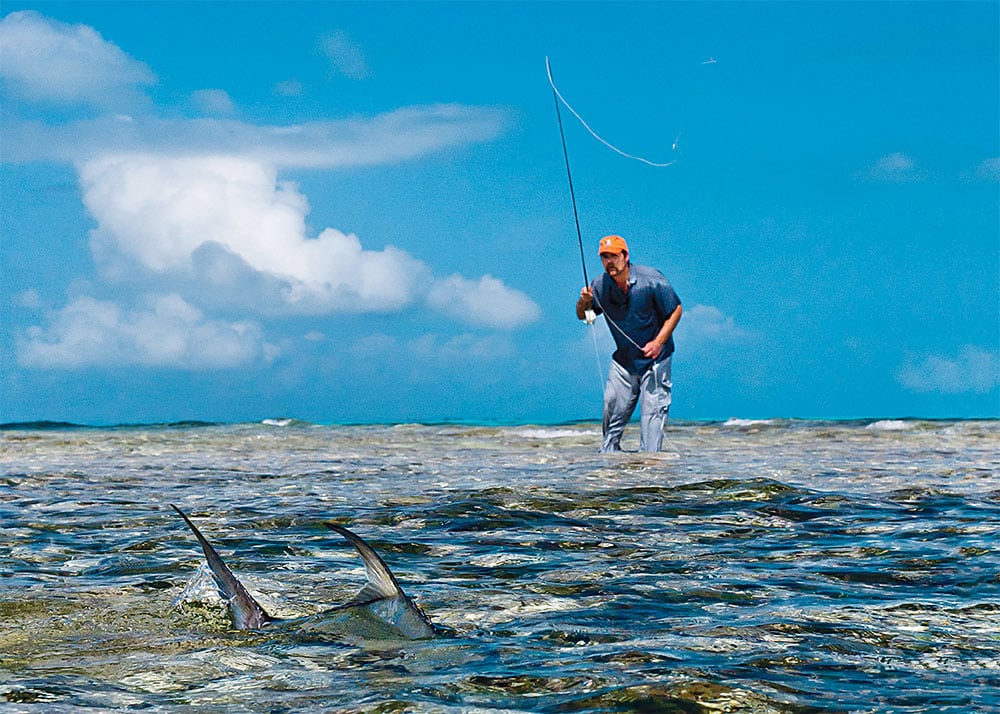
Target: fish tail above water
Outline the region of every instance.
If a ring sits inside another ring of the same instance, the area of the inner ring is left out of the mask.
[[[366,570],[367,583],[363,589],[349,602],[341,608],[368,607],[374,611],[379,611],[376,615],[385,620],[407,637],[418,639],[432,637],[438,632],[430,620],[416,604],[404,593],[395,577],[384,561],[366,541],[343,526],[328,522],[324,525],[342,536],[351,543],[361,556]]]
[[[215,582],[227,603],[234,627],[243,630],[259,629],[274,620],[250,594],[225,563],[214,548],[185,514],[177,506],[169,504],[179,514],[191,530],[201,545]]]

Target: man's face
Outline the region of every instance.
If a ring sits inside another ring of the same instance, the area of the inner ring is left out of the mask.
[[[613,278],[618,277],[623,274],[628,262],[627,253],[623,252],[621,253],[601,253],[600,258],[606,273]]]

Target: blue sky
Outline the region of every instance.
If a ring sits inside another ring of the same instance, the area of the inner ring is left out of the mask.
[[[562,108],[590,276],[600,269],[596,240],[609,232],[626,236],[635,262],[656,266],[670,278],[686,309],[675,339],[673,418],[1000,417],[1000,3],[842,3],[25,3],[6,1],[0,17],[0,303],[0,421],[57,420],[98,423],[295,418],[320,422],[478,421],[551,422],[599,417],[602,381],[612,347],[606,326],[584,327],[572,312],[583,278],[546,59],[561,93],[597,133],[627,152],[672,165],[656,169],[607,150]]]

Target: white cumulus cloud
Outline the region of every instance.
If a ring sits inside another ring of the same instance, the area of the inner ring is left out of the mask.
[[[435,281],[428,265],[392,245],[377,251],[365,249],[358,238],[327,227],[315,239],[306,236],[307,201],[294,184],[278,181],[275,168],[243,157],[229,156],[167,157],[147,154],[107,156],[84,164],[80,169],[84,203],[99,224],[90,237],[94,256],[106,275],[114,280],[149,272],[194,287],[210,302],[232,302],[231,295],[241,295],[242,304],[264,313],[395,312],[424,297],[432,308],[472,324],[509,329],[536,319],[541,311],[531,299],[488,275],[476,281],[457,276]]]
[[[135,268],[186,279],[206,278],[225,291],[248,286],[247,276],[261,275],[279,282],[280,297],[288,308],[303,311],[351,310],[360,312],[397,309],[413,301],[415,282],[423,276],[424,267],[404,252],[389,247],[381,251],[364,251],[357,237],[326,228],[315,240],[306,237],[304,225],[309,203],[293,184],[278,182],[275,169],[241,157],[217,156],[180,158],[145,155],[109,156],[86,164],[80,170],[85,205],[100,225],[92,232],[92,247],[96,258],[113,276]]]
[[[713,306],[698,304],[685,311],[677,330],[677,341],[682,340],[686,343],[725,343],[741,341],[749,337],[751,333],[735,324],[734,319]]]
[[[478,280],[470,280],[458,275],[453,275],[437,282],[432,287],[427,298],[429,304],[444,313],[469,323],[506,329],[532,322],[540,316],[540,307],[525,294],[507,287],[499,280],[487,274]]]
[[[114,44],[107,41],[94,29],[85,25],[71,25],[47,18],[33,11],[10,13],[0,21],[0,75],[17,94],[29,100],[106,107],[133,103],[145,95],[137,88],[155,83],[155,76],[145,64],[130,57]]]
[[[81,296],[51,316],[47,327],[30,327],[18,346],[19,361],[23,366],[46,368],[74,368],[115,365],[122,366],[165,367],[199,370],[235,367],[275,357],[275,349],[264,342],[260,328],[250,321],[228,322],[206,319],[201,312],[177,295],[163,295],[150,298],[148,306],[126,311],[114,303]]]
[[[992,352],[975,345],[966,345],[961,347],[956,355],[931,355],[919,361],[905,364],[897,373],[897,379],[906,388],[919,393],[959,394],[966,393],[986,394],[1000,386],[1000,353]]]

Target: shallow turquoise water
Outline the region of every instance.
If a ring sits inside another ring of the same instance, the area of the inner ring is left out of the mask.
[[[97,428],[7,428],[0,433],[0,701],[5,711],[138,708],[168,711],[386,711],[949,712],[996,711],[1000,674],[1000,422],[745,422],[674,424],[668,430],[666,455],[598,455],[599,429],[590,424],[549,427],[394,426],[336,427],[277,421],[264,424]],[[307,616],[349,599],[363,584],[363,567],[353,550],[322,524],[335,519],[362,535],[383,555],[406,590],[447,634],[433,641],[403,642],[274,627],[257,633],[233,632],[202,568],[199,548],[169,503],[186,510],[266,607],[281,617]]]

